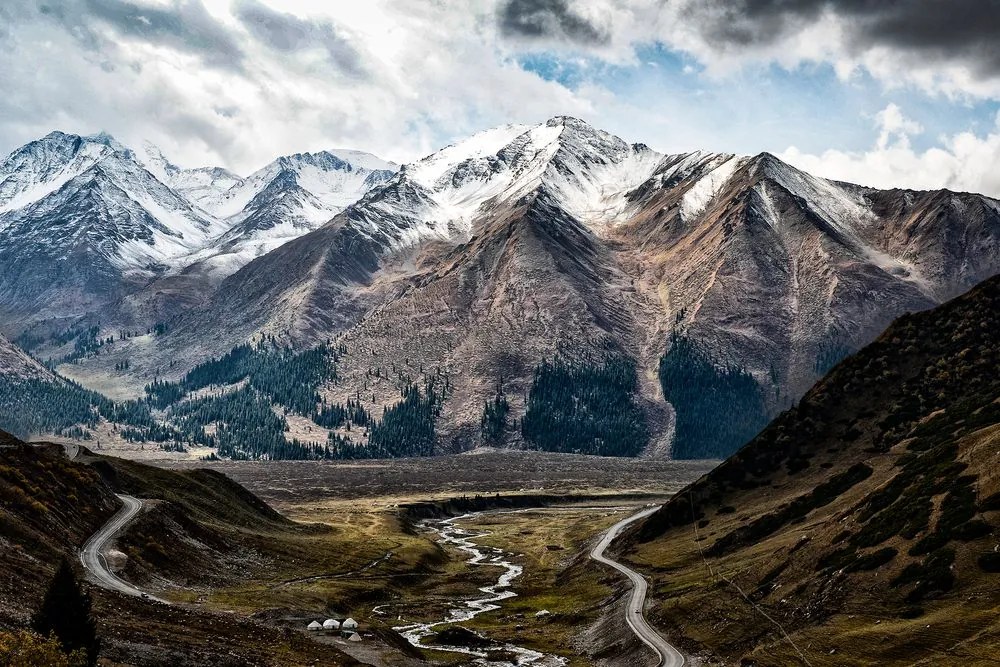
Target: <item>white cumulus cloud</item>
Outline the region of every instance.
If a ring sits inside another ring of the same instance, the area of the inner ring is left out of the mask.
[[[922,151],[911,148],[910,136],[923,131],[919,124],[907,118],[898,106],[891,104],[876,115],[875,121],[878,134],[872,147],[864,151],[851,152],[832,149],[818,154],[805,153],[793,146],[780,153],[779,158],[818,176],[881,188],[948,189],[975,192],[1000,197],[1000,119],[999,113],[994,126],[984,134],[962,132],[941,138],[939,145]]]

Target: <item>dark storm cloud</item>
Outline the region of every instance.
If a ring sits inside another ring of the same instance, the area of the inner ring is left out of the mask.
[[[331,62],[336,68],[349,75],[358,76],[364,73],[364,67],[360,55],[353,45],[339,33],[336,27],[328,21],[302,19],[290,14],[274,10],[255,0],[240,0],[233,8],[233,13],[256,39],[276,50],[291,53],[304,49],[319,47],[325,49]]]
[[[501,7],[499,13],[499,24],[502,34],[508,36],[535,39],[555,38],[581,43],[606,43],[609,38],[608,30],[591,22],[573,10],[567,0],[507,0]]]
[[[908,52],[928,60],[962,60],[981,76],[1000,75],[1000,0],[716,0],[709,3],[692,3],[685,13],[688,20],[693,21],[709,41],[723,47],[740,47],[770,44],[818,20],[826,12],[832,12],[846,22],[848,47],[860,52],[875,47],[884,47]]]
[[[236,70],[242,69],[244,54],[234,36],[208,12],[199,0],[176,0],[165,6],[152,7],[142,3],[123,0],[81,0],[77,2],[56,2],[39,4],[38,11],[44,16],[59,23],[87,50],[94,51],[113,49],[115,38],[132,38],[198,55],[207,65]]]

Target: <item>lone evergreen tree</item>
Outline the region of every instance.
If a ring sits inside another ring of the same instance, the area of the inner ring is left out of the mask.
[[[96,665],[100,644],[91,614],[91,600],[89,594],[82,590],[68,561],[63,557],[43,600],[42,604],[33,621],[34,629],[43,636],[55,635],[66,652],[81,650],[86,654],[86,662],[88,666]]]

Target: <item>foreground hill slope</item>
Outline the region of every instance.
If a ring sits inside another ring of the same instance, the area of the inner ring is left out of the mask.
[[[204,470],[173,472],[119,460],[94,456],[82,448],[75,460],[68,460],[61,445],[28,445],[0,431],[0,629],[24,627],[40,603],[49,580],[62,557],[76,564],[78,548],[119,509],[116,492],[132,493],[146,500],[147,508],[115,545],[128,556],[123,576],[148,588],[166,585],[192,587],[244,580],[259,570],[289,558],[289,550],[305,567],[316,567],[308,545],[323,540],[329,531],[288,521],[242,487],[220,474]],[[321,664],[344,665],[358,664],[333,647],[320,645],[237,615],[205,613],[194,608],[170,607],[93,588],[98,633],[104,638],[101,654],[113,664],[144,665],[180,664],[191,665],[249,664],[300,665]]]
[[[984,664],[1000,650],[997,587],[1000,582],[1000,375],[1000,278],[994,278],[931,312],[901,317],[873,343],[837,366],[799,402],[726,462],[683,491],[628,536],[626,558],[653,578],[653,621],[689,649],[761,665],[926,664]]]
[[[114,514],[118,501],[94,470],[70,463],[61,453],[61,448],[37,449],[26,445],[4,432],[0,433],[0,562],[0,626],[24,623],[41,601],[48,579],[53,573],[61,555],[74,556],[66,551],[68,545],[79,546]]]

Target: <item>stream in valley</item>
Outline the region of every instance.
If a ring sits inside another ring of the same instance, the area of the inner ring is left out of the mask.
[[[436,634],[446,626],[466,622],[480,614],[499,609],[502,601],[518,595],[511,589],[512,582],[522,574],[523,567],[509,561],[514,555],[500,549],[479,545],[474,541],[491,534],[487,532],[472,532],[454,524],[458,521],[476,516],[470,514],[441,521],[425,522],[422,526],[437,533],[441,543],[453,546],[471,556],[466,563],[471,566],[494,567],[501,570],[496,583],[479,589],[483,595],[474,598],[455,601],[444,619],[428,623],[416,623],[393,628],[416,647],[470,655],[472,664],[493,667],[507,667],[525,665],[537,667],[554,667],[565,664],[566,660],[558,656],[543,653],[511,644],[499,643],[473,647],[423,643],[425,639]]]

